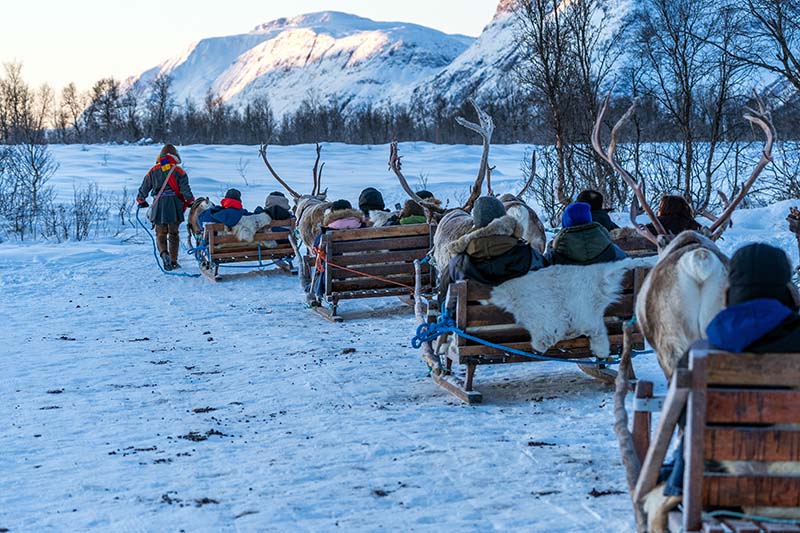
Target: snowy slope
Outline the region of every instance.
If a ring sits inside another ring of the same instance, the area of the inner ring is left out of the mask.
[[[466,408],[432,383],[416,351],[408,346],[416,324],[410,310],[392,299],[343,303],[347,323],[334,326],[303,307],[298,280],[275,272],[213,284],[204,279],[164,277],[156,269],[146,234],[132,228],[125,237],[59,245],[0,242],[0,295],[3,299],[0,368],[0,418],[7,429],[0,433],[0,529],[19,531],[443,531],[632,532],[634,525],[613,428],[612,392],[571,366],[547,363],[480,368],[476,378],[487,404]],[[276,187],[257,163],[256,146],[194,146],[181,149],[195,193],[219,198],[229,186],[241,187],[245,205],[252,208]],[[59,146],[53,149],[61,168],[53,182],[60,196],[70,198],[75,180],[93,180],[109,192],[136,185],[155,154],[155,147]],[[387,147],[325,145],[330,195],[355,200],[361,188],[377,184],[392,202],[403,198],[396,181],[386,172]],[[430,174],[430,187],[443,197],[455,198],[477,166],[481,147],[401,144],[409,177],[422,170]],[[784,220],[790,201],[764,208],[738,211],[722,245],[729,253],[748,241],[764,239],[785,249],[797,265],[797,245]],[[273,147],[272,160],[293,186],[308,190],[313,146]],[[498,191],[514,190],[524,145],[494,148]],[[637,374],[665,386],[653,355],[636,358]],[[240,157],[247,164],[248,187],[234,170]],[[198,272],[189,259],[184,259],[184,272]]]
[[[518,34],[520,30],[520,24],[514,11],[516,0],[500,0],[496,13],[493,19],[471,46],[448,66],[413,90],[413,98],[426,103],[436,97],[443,97],[446,102],[458,105],[470,97],[474,97],[481,101],[495,101],[510,98],[518,88],[514,70],[520,59]],[[632,0],[607,0],[605,13],[608,34],[618,26],[631,9]],[[563,0],[561,6],[567,5],[570,0]]]
[[[176,99],[181,102],[188,98],[201,101],[209,90],[227,102],[242,103],[258,96],[268,96],[278,117],[297,108],[304,99],[312,97],[323,103],[333,98],[350,106],[357,106],[392,98],[393,94],[417,83],[444,68],[471,44],[472,39],[464,36],[449,35],[424,27],[407,23],[379,22],[339,12],[323,12],[274,21],[260,26],[248,34],[202,40],[180,55],[143,74],[133,83],[141,88],[160,73],[173,76]]]

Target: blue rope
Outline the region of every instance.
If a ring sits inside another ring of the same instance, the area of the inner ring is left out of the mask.
[[[163,274],[172,276],[193,278],[197,278],[201,276],[201,274],[191,274],[183,272],[174,272],[166,271],[163,267],[161,259],[158,253],[156,241],[151,231],[141,220],[139,214],[140,209],[136,209],[136,218],[138,223],[145,231],[151,239],[153,247],[153,254],[157,265]]]
[[[731,511],[714,511],[707,513],[703,513],[707,516],[714,518],[724,517],[754,520],[767,523],[793,525],[800,525],[800,520],[782,519],[764,517]]]
[[[475,337],[456,327],[455,322],[445,309],[435,324],[421,324],[417,329],[416,335],[411,342],[413,348],[419,349],[424,343],[428,343],[446,334],[453,333],[465,339],[478,343],[487,347],[499,350],[509,354],[541,361],[557,362],[586,365],[601,366],[619,365],[619,359],[613,360],[591,361],[559,358],[536,353],[525,352]],[[643,354],[648,352],[635,352],[632,357]]]

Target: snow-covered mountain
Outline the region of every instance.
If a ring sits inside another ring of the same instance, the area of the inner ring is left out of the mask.
[[[305,100],[311,98],[324,102],[334,98],[346,108],[384,101],[392,101],[449,65],[473,43],[472,37],[450,35],[414,24],[375,21],[338,12],[322,12],[290,18],[279,19],[259,26],[247,34],[205,39],[193,44],[182,54],[163,63],[132,80],[132,84],[143,88],[159,74],[169,74],[173,79],[173,89],[178,103],[188,99],[201,102],[209,91],[233,104],[240,104],[258,96],[267,96],[277,116],[293,111]]]
[[[463,102],[467,97],[475,96],[482,100],[492,98],[506,98],[513,92],[513,67],[519,56],[518,48],[516,40],[517,24],[513,8],[516,0],[501,0],[494,18],[472,45],[450,64],[433,76],[416,87],[413,91],[412,98],[425,102],[435,97],[441,97],[448,102]]]

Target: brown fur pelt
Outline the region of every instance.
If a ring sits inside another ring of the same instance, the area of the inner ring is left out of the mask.
[[[471,231],[452,242],[448,246],[448,252],[453,256],[463,253],[472,241],[479,238],[493,236],[512,236],[518,238],[522,238],[522,226],[513,217],[506,215],[491,222],[485,227]]]
[[[636,315],[640,329],[650,344],[655,350],[662,369],[669,380],[683,355],[694,341],[704,338],[707,325],[724,307],[729,260],[710,239],[692,231],[686,231],[679,235],[661,250],[658,261],[643,284],[636,303]]]
[[[547,239],[544,225],[536,212],[524,202],[512,194],[507,194],[500,197],[506,209],[507,213],[518,221],[522,227],[522,238],[540,253],[544,253],[546,247]]]

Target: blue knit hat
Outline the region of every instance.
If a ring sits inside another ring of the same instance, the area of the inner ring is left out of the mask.
[[[577,202],[569,205],[566,209],[562,217],[562,227],[565,229],[577,226],[589,224],[593,222],[590,203]]]

